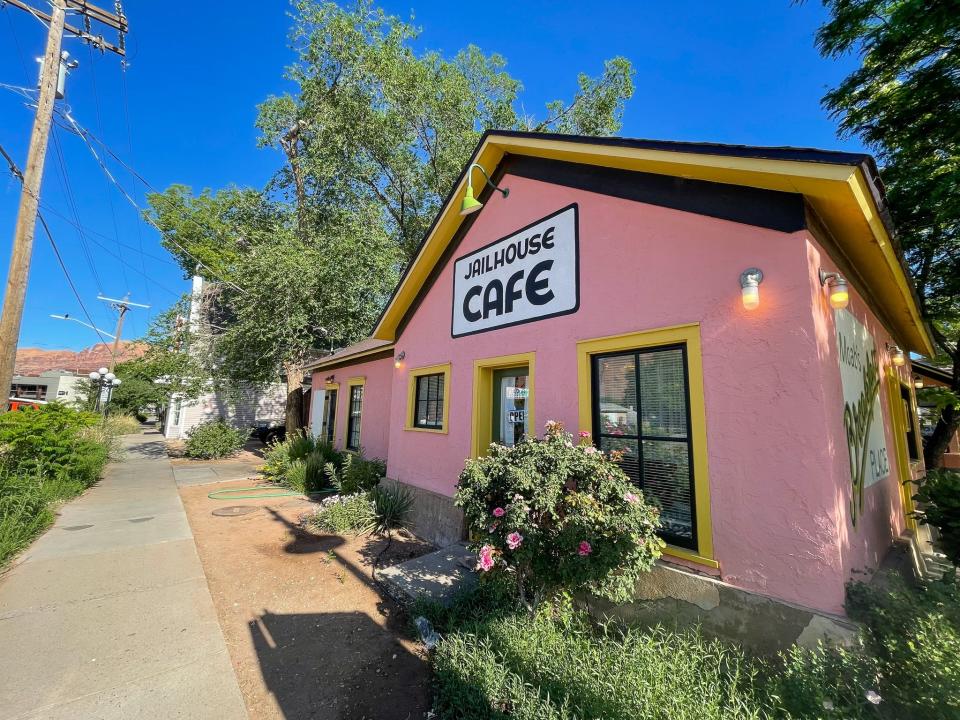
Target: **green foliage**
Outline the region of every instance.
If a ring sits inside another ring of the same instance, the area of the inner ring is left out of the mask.
[[[601,78],[578,77],[578,93],[569,105],[559,101],[548,104],[548,117],[540,123],[516,111],[522,84],[507,73],[505,59],[469,46],[449,58],[431,50],[419,50],[419,29],[364,0],[346,9],[332,2],[298,1],[291,38],[297,60],[286,73],[297,89],[296,94],[270,98],[259,107],[258,126],[262,133],[262,144],[282,149],[289,163],[274,181],[279,188],[292,189],[303,217],[335,206],[354,211],[375,208],[392,244],[401,249],[404,262],[412,256],[442,201],[459,176],[482,131],[489,128],[547,130],[593,134],[614,134],[620,126],[623,104],[633,94],[632,67],[623,57],[608,61]]]
[[[380,485],[370,490],[369,495],[373,503],[375,520],[373,531],[382,534],[387,534],[395,529],[409,527],[410,513],[412,509],[414,500],[412,492],[407,488],[397,484],[391,485]]]
[[[918,492],[914,497],[924,508],[918,513],[921,522],[937,527],[940,535],[940,547],[954,565],[960,566],[960,473],[950,470],[938,469],[928,471],[926,476],[920,483]]]
[[[659,524],[657,511],[648,506],[616,463],[592,446],[586,437],[577,447],[559,423],[549,423],[543,440],[529,439],[510,447],[492,444],[486,457],[468,461],[457,486],[455,503],[463,509],[470,528],[479,538],[481,570],[512,575],[523,598],[534,602],[562,591],[589,591],[612,600],[627,601],[640,575],[651,567],[665,544],[655,535]]]
[[[57,403],[52,403],[38,408],[0,415],[0,466],[14,475],[41,473],[45,475],[68,474],[82,484],[88,486],[97,480],[108,458],[109,447],[88,435],[100,421],[100,416],[75,410]]]
[[[831,57],[857,53],[862,64],[824,97],[824,105],[840,122],[841,134],[859,136],[879,157],[888,201],[898,232],[898,239],[913,278],[925,318],[931,322],[936,343],[955,368],[960,364],[960,211],[960,107],[960,12],[956,0],[823,0],[831,17],[819,30],[816,41],[823,55]],[[941,408],[942,418],[924,447],[927,468],[940,466],[943,451],[960,424],[960,410],[953,404]],[[960,387],[955,383],[951,390],[960,395]]]
[[[694,631],[673,633],[659,627],[649,630],[621,629],[609,624],[596,629],[580,614],[542,612],[533,617],[521,613],[475,621],[441,640],[434,657],[434,710],[440,718],[462,720],[526,720],[578,720],[582,718],[603,718],[607,720],[678,720],[743,719],[764,717],[755,689],[756,674],[748,659],[739,651],[720,642],[706,640]]]
[[[124,413],[117,413],[111,412],[105,419],[109,434],[116,436],[131,434],[138,434],[141,430],[141,421],[137,418],[130,414]]]
[[[52,504],[78,495],[98,480],[109,457],[115,425],[101,423],[99,416],[54,403],[38,408],[0,415],[0,568],[53,522]]]
[[[341,494],[348,495],[356,493],[369,491],[377,486],[386,473],[386,465],[382,459],[366,459],[359,455],[351,453],[344,453],[341,457],[341,462],[339,467],[333,462],[329,462],[325,467],[325,472],[330,483]]]
[[[313,492],[325,489],[329,487],[329,483],[325,471],[325,467],[328,461],[326,455],[321,451],[315,449],[305,458],[305,492]]]
[[[477,589],[460,595],[449,607],[420,602],[413,611],[428,618],[443,637],[434,654],[435,710],[440,718],[474,719],[541,718],[572,720],[586,718],[703,718],[785,720],[872,720],[879,718],[955,719],[960,716],[960,590],[953,581],[915,589],[893,579],[882,587],[854,584],[849,587],[848,612],[865,627],[852,647],[793,648],[775,659],[748,656],[729,643],[705,639],[696,628],[675,632],[662,628],[627,628],[594,622],[565,602],[544,606],[534,615],[523,611],[503,583],[482,583]]]
[[[268,445],[264,452],[264,462],[259,471],[268,481],[282,484],[286,484],[286,477],[291,461],[289,451],[289,446],[290,438],[280,442],[274,442]]]
[[[292,433],[287,440],[288,453],[291,460],[303,460],[315,450],[315,441],[312,435],[300,432]]]
[[[235,428],[227,423],[222,418],[201,423],[190,430],[185,445],[185,452],[188,457],[198,459],[213,459],[229,457],[238,453],[249,437],[250,433],[249,428]]]
[[[307,463],[303,460],[290,460],[285,469],[282,479],[283,484],[298,492],[307,492]]]
[[[373,531],[376,524],[375,508],[373,502],[365,492],[347,495],[336,495],[326,499],[321,502],[316,514],[310,519],[310,523],[321,531],[340,534],[347,533],[365,534]]]

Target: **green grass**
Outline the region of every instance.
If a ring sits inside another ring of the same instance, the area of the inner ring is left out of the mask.
[[[878,719],[957,720],[960,716],[960,592],[953,580],[916,589],[894,580],[884,588],[855,584],[850,587],[849,613],[865,625],[853,648],[793,649],[777,658],[755,658],[730,643],[705,638],[695,627],[679,632],[660,627],[634,628],[596,622],[582,612],[548,607],[534,617],[514,604],[509,588],[488,583],[458,599],[450,609],[423,602],[413,609],[431,620],[443,638],[433,655],[434,710],[439,718],[462,720],[687,720],[792,720],[859,720]],[[873,692],[882,698],[877,705],[867,699]]]

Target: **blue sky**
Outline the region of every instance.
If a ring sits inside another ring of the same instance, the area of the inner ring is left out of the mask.
[[[826,14],[816,0],[794,5],[790,0],[631,2],[546,2],[453,4],[436,0],[389,0],[381,4],[392,13],[414,18],[423,31],[417,46],[452,54],[469,42],[506,57],[510,73],[524,83],[523,106],[528,113],[541,114],[544,102],[573,95],[577,72],[600,73],[604,59],[623,54],[634,63],[636,92],[628,105],[621,135],[647,138],[863,150],[856,140],[841,141],[820,103],[821,95],[855,67],[855,59],[823,60],[814,49],[813,36]],[[130,0],[124,3],[132,31],[128,39],[128,68],[123,72],[118,56],[92,52],[78,40],[66,40],[65,47],[81,64],[69,78],[66,101],[75,120],[100,137],[158,190],[172,183],[217,188],[230,184],[264,186],[280,163],[278,154],[256,147],[255,104],[287,89],[282,73],[292,56],[287,44],[289,4],[284,0],[186,3],[164,3]],[[142,336],[155,312],[168,306],[190,286],[159,244],[157,233],[137,221],[136,212],[107,180],[84,143],[64,130],[58,130],[48,155],[42,197],[44,213],[80,293],[98,326],[111,331],[115,316],[95,297],[100,292],[153,305],[129,314],[124,337]],[[49,318],[50,313],[83,316],[45,237],[38,226],[20,346],[81,349],[98,341],[95,334],[82,326]],[[34,86],[37,56],[41,55],[46,30],[35,18],[8,5],[0,13],[0,83]],[[18,94],[0,87],[0,143],[23,167],[33,113]],[[20,184],[3,171],[0,175],[0,265],[5,278]],[[142,205],[145,187],[119,166],[110,166],[118,181]],[[64,168],[71,192],[64,192]],[[84,236],[73,227],[78,217]]]

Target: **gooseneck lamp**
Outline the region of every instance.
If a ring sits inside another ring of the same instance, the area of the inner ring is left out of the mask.
[[[760,305],[759,286],[763,279],[763,274],[761,270],[757,268],[749,268],[740,274],[741,297],[743,307],[747,310],[754,310]]]
[[[847,281],[841,273],[837,272],[827,272],[821,269],[819,275],[821,286],[828,287],[829,293],[829,301],[832,308],[837,309],[842,309],[847,307],[849,303],[849,291]]]
[[[492,182],[485,169],[477,163],[472,163],[468,169],[467,174],[467,188],[461,204],[460,216],[465,216],[474,213],[484,206],[483,204],[475,198],[472,182],[472,173],[475,168],[480,170],[486,181],[492,188],[502,193],[505,199],[509,194],[509,188],[501,188]]]

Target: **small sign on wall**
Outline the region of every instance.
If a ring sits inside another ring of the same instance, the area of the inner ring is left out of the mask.
[[[843,421],[846,434],[853,489],[851,504],[851,515],[854,525],[863,508],[863,489],[889,476],[890,470],[880,400],[880,369],[873,335],[846,309],[835,312],[838,353],[844,405]]]
[[[455,260],[452,317],[452,337],[458,337],[576,312],[579,302],[578,206],[573,204],[512,234]]]

